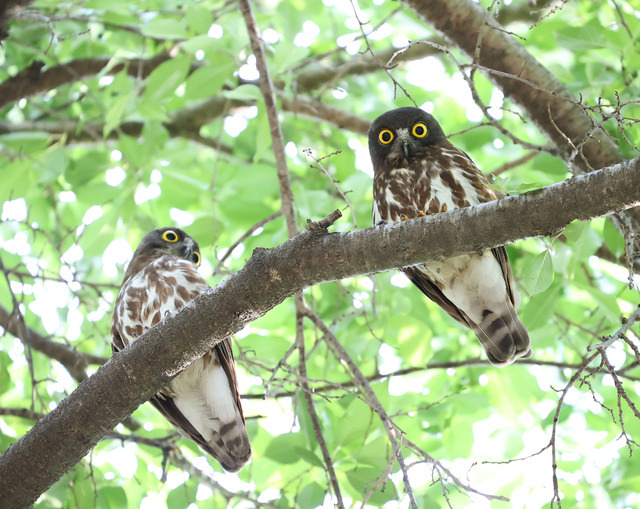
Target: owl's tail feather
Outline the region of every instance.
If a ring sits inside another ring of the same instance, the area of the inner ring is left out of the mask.
[[[247,433],[244,422],[227,422],[221,426],[219,432],[215,433],[208,443],[203,448],[218,460],[223,468],[227,471],[232,472],[237,472],[248,462],[251,456],[251,449]]]
[[[202,411],[205,407],[201,398],[187,398],[183,397],[176,399],[170,397],[155,395],[151,402],[178,430],[180,434],[196,442],[200,448],[217,459],[225,470],[232,472],[237,472],[248,462],[251,456],[251,449],[245,425],[239,410],[229,419],[222,420],[212,416],[210,411]]]
[[[533,352],[530,346],[530,341],[528,333],[518,316],[511,302],[506,302],[504,306],[497,312],[487,309],[483,310],[481,322],[477,324],[471,323],[471,327],[484,349],[491,363],[496,366],[503,367],[513,363],[519,358],[526,358],[531,356]]]

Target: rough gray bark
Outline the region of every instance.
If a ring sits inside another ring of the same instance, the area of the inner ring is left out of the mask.
[[[640,204],[640,158],[532,192],[473,207],[404,222],[400,224],[350,232],[329,234],[322,230],[307,230],[282,245],[272,249],[257,249],[243,269],[167,318],[81,383],[75,391],[0,457],[0,499],[5,507],[27,507],[86,454],[102,437],[192,361],[222,339],[238,331],[248,323],[263,315],[286,298],[307,287],[321,283],[490,248],[520,239],[545,234],[554,234],[574,219],[587,220]]]

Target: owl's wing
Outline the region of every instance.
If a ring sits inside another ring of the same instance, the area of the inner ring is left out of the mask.
[[[437,286],[425,273],[420,266],[414,266],[401,269],[408,277],[412,283],[420,289],[426,296],[437,304],[442,308],[453,318],[467,327],[472,327],[459,308],[449,300]]]
[[[425,274],[420,268],[420,266],[415,266],[402,269],[412,283],[420,289],[424,294],[441,307],[453,318],[469,328],[471,325],[461,312]],[[507,290],[508,295],[512,304],[517,308],[520,303],[520,297],[515,288],[515,283],[514,278],[504,245],[493,249],[492,252],[501,267]]]
[[[192,371],[202,371],[200,384],[204,394],[199,394],[195,391],[186,397],[181,392],[177,394],[168,388],[155,395],[150,401],[157,410],[179,430],[181,434],[197,443],[199,447],[218,460],[224,469],[231,472],[239,471],[250,458],[251,450],[245,427],[245,423],[238,391],[230,339],[226,338],[203,357],[192,364]],[[233,403],[225,405],[218,399],[228,397],[229,389],[233,398]],[[230,407],[227,412],[219,412],[217,406]],[[179,376],[190,377],[188,369]],[[227,380],[228,388],[224,386],[224,376]],[[217,391],[228,394],[216,394]]]
[[[520,303],[520,297],[515,287],[515,281],[506,250],[507,249],[503,246],[492,249],[492,253],[497,260],[502,270],[503,276],[505,281],[507,292],[511,302],[516,309]]]

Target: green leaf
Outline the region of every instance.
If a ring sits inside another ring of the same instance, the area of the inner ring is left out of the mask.
[[[309,49],[307,48],[297,46],[293,46],[290,50],[285,52],[281,51],[276,52],[276,65],[277,69],[281,71],[288,69],[305,58],[309,55]]]
[[[622,313],[617,301],[613,296],[593,287],[582,284],[583,288],[587,291],[589,295],[598,305],[598,310],[602,312],[606,317],[614,323],[619,323]]]
[[[606,48],[608,44],[606,39],[603,34],[601,27],[593,26],[574,27],[568,26],[561,29],[556,32],[557,44],[561,47],[575,51],[584,51],[603,48]]]
[[[357,448],[354,452],[353,457],[359,465],[365,465],[373,467],[382,471],[388,465],[390,450],[388,441],[384,437],[379,437],[371,441],[368,441],[364,446]]]
[[[122,487],[116,486],[104,486],[98,490],[98,498],[97,500],[99,509],[111,509],[116,507],[120,507],[122,508],[127,507],[127,496],[125,491]]]
[[[301,459],[295,449],[297,447],[304,448],[305,444],[303,436],[299,433],[286,433],[275,437],[271,440],[264,454],[268,457],[279,463],[286,464],[293,464]]]
[[[189,70],[190,60],[182,55],[173,58],[159,65],[151,74],[148,79],[146,89],[143,95],[143,99],[152,103],[164,99],[174,93],[177,87],[184,81]]]
[[[172,489],[167,497],[167,507],[174,509],[186,509],[196,500],[197,484],[192,482],[187,482]]]
[[[571,241],[571,245],[573,253],[573,257],[577,262],[583,260],[593,254],[600,247],[602,240],[600,236],[594,230],[592,224],[584,223],[578,221],[575,221],[566,227],[564,233]],[[567,230],[569,230],[569,234],[567,236]]]
[[[73,187],[82,187],[91,181],[99,175],[103,175],[101,171],[110,161],[102,154],[92,154],[91,156],[84,154],[76,158],[71,158],[68,162],[64,176],[65,180]]]
[[[377,469],[366,467],[358,467],[345,473],[355,496],[360,500],[366,495],[368,497],[375,484],[380,473]],[[370,496],[368,503],[376,506],[380,506],[396,497],[396,490],[394,484],[388,480]]]
[[[141,167],[148,159],[149,155],[145,149],[144,145],[139,144],[138,139],[125,135],[124,133],[119,136],[118,146],[124,157],[129,160],[129,161],[133,167]]]
[[[473,445],[473,426],[475,419],[457,419],[446,427],[442,435],[442,439],[443,443],[447,444],[447,451],[454,457],[464,458],[469,456]]]
[[[311,465],[317,467],[323,468],[323,463],[319,456],[314,453],[307,448],[298,447],[294,447],[294,451],[299,457],[299,458],[304,460]]]
[[[241,85],[232,90],[224,92],[224,96],[229,99],[244,100],[257,100],[263,98],[259,88],[255,85],[245,84],[247,85]]]
[[[269,122],[267,114],[265,113],[258,116],[257,120],[258,122],[258,131],[256,139],[256,150],[253,158],[254,162],[259,161],[268,154],[270,155],[272,151],[272,145]],[[265,111],[264,102],[262,99],[259,103],[259,111]]]
[[[553,314],[559,299],[562,287],[560,284],[555,284],[550,287],[548,291],[533,296],[523,304],[519,314],[523,322],[530,332],[545,325]]]
[[[325,489],[317,483],[313,482],[305,486],[296,497],[296,507],[303,509],[312,509],[321,505],[322,505],[325,495]]]
[[[10,199],[16,199],[25,196],[32,187],[36,180],[37,174],[33,168],[32,162],[27,159],[18,159],[7,163],[3,163],[3,167],[0,170],[0,177],[2,180],[2,184],[0,187],[0,200],[3,202]]]
[[[175,19],[167,18],[155,18],[147,24],[143,24],[140,28],[141,32],[146,36],[161,39],[186,39],[188,35],[183,22]]]
[[[107,112],[105,118],[105,124],[103,130],[103,136],[106,138],[111,132],[115,128],[120,125],[124,112],[131,97],[128,93],[119,97],[112,105]]]
[[[615,255],[613,256],[619,257],[623,255],[625,247],[624,239],[620,233],[616,228],[611,221],[605,221],[603,233],[606,247]]]
[[[198,51],[204,51],[206,56],[211,59],[216,58],[221,54],[221,42],[206,35],[197,35],[182,43],[181,46],[184,51],[194,54]]]
[[[136,105],[138,113],[143,117],[148,120],[152,120],[160,122],[165,122],[169,120],[169,116],[167,115],[166,108],[160,105],[141,98],[137,101]]]
[[[50,135],[48,133],[35,131],[28,131],[26,132],[18,132],[6,134],[0,136],[0,142],[16,152],[25,153],[32,153],[44,150],[48,144]]]
[[[11,360],[9,356],[6,352],[0,351],[0,395],[4,394],[9,388],[12,384],[11,378],[9,372],[9,367],[11,364]]]
[[[582,221],[576,220],[565,227],[563,233],[569,241],[574,242],[578,240],[583,233],[586,227],[586,223]]]
[[[543,292],[552,284],[554,276],[550,252],[548,249],[543,252],[528,258],[523,265],[522,276],[522,281],[529,294],[532,295]]]
[[[235,67],[234,63],[231,58],[221,55],[219,59],[221,62],[214,65],[203,67],[198,69],[189,76],[186,82],[185,97],[196,100],[210,97],[219,92],[220,88],[223,86],[227,79],[232,78]]]
[[[213,14],[209,8],[207,8],[200,4],[190,3],[187,7],[186,14],[186,18],[189,28],[195,33],[202,34],[207,33],[213,22]]]

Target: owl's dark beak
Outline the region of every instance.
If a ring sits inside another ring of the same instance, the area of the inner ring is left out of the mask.
[[[406,129],[398,129],[398,136],[394,143],[392,151],[399,155],[401,155],[405,160],[409,161],[416,147],[414,140],[413,140]]]
[[[411,140],[406,140],[406,139],[402,141],[401,149],[403,155],[406,160],[409,160],[409,158],[412,152],[412,145],[410,141]]]
[[[181,257],[185,259],[191,259],[192,256],[194,251],[194,242],[189,238],[188,238],[183,241],[180,251]]]

